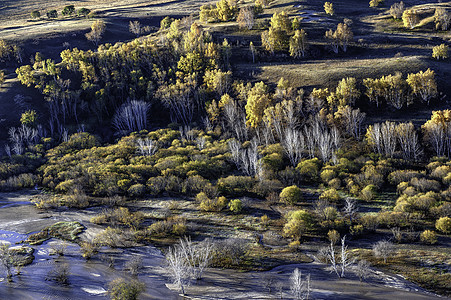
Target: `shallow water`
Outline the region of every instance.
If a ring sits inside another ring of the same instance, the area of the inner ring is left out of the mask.
[[[140,299],[176,299],[176,295],[165,286],[167,279],[163,275],[164,257],[158,249],[152,246],[147,246],[125,249],[112,249],[104,248],[92,259],[87,261],[82,257],[77,244],[71,243],[65,243],[64,256],[54,255],[54,248],[63,243],[56,239],[52,239],[40,245],[30,246],[35,249],[33,263],[22,268],[20,274],[13,276],[13,282],[8,282],[2,277],[6,274],[0,268],[0,300],[16,299],[21,300],[34,299],[58,300],[75,299],[107,299],[108,283],[114,279],[120,277],[131,279],[130,275],[123,270],[125,263],[133,257],[140,256],[144,267],[138,276],[139,280],[145,283],[146,289]],[[24,201],[23,196],[17,197],[8,197],[3,194],[0,198],[0,228],[5,228],[9,230],[0,230],[0,241],[9,243],[14,246],[24,240],[29,235],[22,232],[35,232],[42,229],[47,222],[53,223],[61,220],[70,221],[70,215],[62,214],[51,216],[39,213],[28,201]],[[50,274],[63,265],[68,265],[68,284],[64,285],[52,280]],[[16,226],[20,229],[21,233],[10,230]],[[113,268],[109,267],[109,260],[114,260]],[[21,215],[25,208],[26,214]],[[18,219],[23,215],[25,219]]]

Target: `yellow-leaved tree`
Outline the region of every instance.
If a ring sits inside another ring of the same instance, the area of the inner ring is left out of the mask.
[[[304,57],[308,46],[307,34],[305,33],[304,29],[299,29],[301,30],[296,30],[294,35],[290,38],[290,44],[289,42],[290,50],[289,48],[290,53],[290,57],[291,56],[295,58]]]
[[[422,127],[424,135],[425,142],[429,144],[434,151],[437,156],[442,156],[446,155],[448,158],[451,157],[451,110],[447,109],[448,110],[437,111],[433,111],[432,114],[431,119],[426,122]]]
[[[413,94],[417,96],[424,102],[429,103],[431,99],[437,96],[437,85],[435,79],[435,72],[428,68],[425,72],[421,71],[417,73],[408,74],[407,80],[406,81],[409,85],[412,90]]]
[[[271,98],[268,92],[268,87],[264,82],[260,82],[255,84],[253,88],[248,92],[247,102],[245,106],[246,116],[246,124],[251,127],[254,128],[258,127],[261,123],[263,119],[264,111],[271,103]]]
[[[335,93],[339,101],[339,105],[341,106],[350,105],[354,105],[356,98],[357,100],[360,96],[360,92],[357,88],[356,81],[356,79],[352,77],[347,77],[349,78],[344,78],[339,82]]]
[[[433,47],[433,50],[432,57],[438,60],[443,59],[449,58],[448,57],[448,46],[444,44],[443,44]]]
[[[419,22],[419,16],[417,11],[413,9],[408,9],[410,10],[405,10],[402,15],[402,17],[403,23],[406,28],[413,29]]]
[[[324,5],[324,9],[325,13],[331,16],[335,15],[334,14],[334,12],[333,3],[329,2],[325,2]]]
[[[97,46],[102,37],[104,32],[105,32],[106,26],[106,24],[101,20],[95,20],[91,25],[91,32],[90,32],[85,35],[88,40],[92,42]]]

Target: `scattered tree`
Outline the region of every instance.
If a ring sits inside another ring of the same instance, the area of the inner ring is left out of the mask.
[[[451,14],[444,8],[436,8],[434,16],[434,19],[436,27],[437,30],[441,30],[440,29],[444,31],[448,30],[449,26],[451,22]]]
[[[335,15],[334,14],[334,12],[333,3],[329,2],[325,2],[324,5],[324,9],[325,13],[331,16]]]
[[[372,250],[373,248],[373,252],[374,256],[378,257],[382,257],[384,259],[384,263],[386,263],[388,257],[394,252],[395,248],[395,246],[391,242],[384,240],[383,240],[374,244]]]
[[[448,58],[448,46],[444,44],[440,44],[442,45],[434,46],[433,49],[432,57],[438,60],[444,59],[443,60]]]
[[[353,38],[353,34],[350,28],[347,24],[339,23],[336,30],[334,31],[331,29],[325,33],[325,38],[330,41],[329,42],[332,49],[337,54],[340,46],[345,53],[349,44],[352,40]]]
[[[430,100],[438,95],[437,89],[437,85],[435,79],[435,73],[433,70],[427,69],[425,72],[421,71],[417,73],[408,74],[407,80],[406,81],[409,85],[412,90],[413,94],[417,95],[424,102],[429,104]]]
[[[377,7],[385,1],[383,0],[370,0],[369,5],[371,7]]]
[[[51,11],[47,11],[46,14],[49,19],[54,19],[58,17],[58,12],[55,10],[49,10]]]
[[[296,30],[294,35],[290,38],[289,48],[290,56],[297,58],[304,57],[306,51],[308,47],[307,35],[303,29],[299,30]]]
[[[134,21],[130,21],[129,24],[129,31],[134,34],[138,37],[142,34],[143,29],[140,22],[136,20]]]
[[[249,45],[249,48],[251,52],[252,58],[252,62],[255,63],[256,48],[255,47],[252,41],[251,41]]]
[[[10,249],[10,245],[5,243],[1,243],[0,246],[0,262],[1,266],[5,269],[6,273],[6,277],[8,281],[12,281],[12,276],[13,260],[12,253]]]
[[[74,5],[67,5],[69,6],[65,6],[62,11],[62,15],[65,16],[71,16],[73,13],[74,15],[75,9]]]
[[[360,281],[362,281],[366,279],[370,274],[370,264],[368,261],[364,260],[360,260],[356,266],[355,269],[355,271]]]
[[[395,19],[401,19],[404,11],[405,9],[404,3],[401,0],[401,2],[393,4],[390,8],[390,15]]]
[[[335,93],[337,98],[338,98],[340,106],[353,105],[355,104],[355,100],[359,98],[360,96],[360,92],[357,88],[356,81],[356,79],[352,77],[347,77],[349,78],[344,78],[339,82]]]
[[[118,109],[113,118],[113,126],[120,132],[124,132],[129,133],[135,131],[139,131],[145,129],[147,122],[148,115],[150,107],[150,104],[143,101],[133,100],[124,104]]]
[[[242,8],[241,8],[237,18],[237,22],[238,22],[240,28],[245,28],[249,30],[253,28],[255,22],[254,19],[254,10],[251,6],[247,6]]]
[[[403,23],[406,28],[413,29],[419,22],[419,15],[417,11],[413,9],[408,9],[410,10],[404,10],[402,17]]]
[[[185,292],[185,288],[190,282],[190,278],[192,273],[191,266],[187,260],[186,256],[181,247],[177,246],[169,248],[166,255],[166,259],[168,263],[168,269],[169,273],[173,280],[173,282],[182,293],[184,296]]]
[[[2,86],[5,81],[5,72],[2,70],[0,70],[0,87]]]
[[[91,31],[85,35],[87,39],[95,44],[95,46],[98,46],[98,44],[100,41],[105,31],[106,26],[104,22],[101,20],[96,20],[98,21],[94,21],[91,26]]]
[[[291,292],[295,299],[303,300],[305,299],[309,299],[310,294],[311,290],[310,285],[310,274],[308,275],[304,278],[302,278],[302,274],[297,267],[293,272],[290,277],[290,288]]]
[[[41,16],[40,12],[37,10],[31,12],[31,17],[34,19],[39,19]]]

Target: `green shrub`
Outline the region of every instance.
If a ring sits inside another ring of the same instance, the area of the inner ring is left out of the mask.
[[[286,217],[287,222],[284,226],[283,231],[284,235],[290,237],[297,238],[295,239],[300,239],[303,234],[312,227],[313,223],[313,217],[308,211],[304,210],[291,211]]]
[[[327,206],[329,207],[324,208],[323,215],[324,215],[324,219],[328,221],[335,221],[339,215],[337,210],[336,208],[332,206]]]
[[[46,14],[49,19],[54,19],[58,17],[58,12],[55,10],[49,10],[51,11],[47,11]]]
[[[282,187],[282,183],[280,181],[276,180],[263,179],[263,180],[258,181],[254,187],[253,192],[254,193],[259,196],[263,198],[264,198],[273,193],[278,193]]]
[[[279,153],[272,153],[267,155],[262,158],[263,167],[265,170],[269,170],[275,172],[276,172],[282,169],[284,165],[283,160],[283,156]]]
[[[157,196],[159,195],[165,190],[166,186],[166,178],[162,176],[159,176],[155,177],[150,177],[146,184],[150,194],[153,196]]]
[[[437,236],[435,232],[431,230],[425,230],[420,234],[420,238],[421,242],[427,244],[431,244],[431,245],[436,243],[437,241]]]
[[[329,230],[327,234],[329,240],[332,244],[336,244],[340,239],[340,234],[337,230],[333,229],[334,230]]]
[[[446,234],[450,234],[451,232],[451,218],[446,216],[444,217],[442,217],[437,220],[435,226],[437,229],[438,230]]]
[[[79,8],[81,9],[77,10],[77,15],[80,17],[86,17],[90,14],[91,10],[86,8]]]
[[[213,199],[210,199],[203,191],[196,196],[196,201],[200,202],[199,207],[202,211],[211,212],[218,212],[225,208],[227,205],[227,199],[224,197],[217,197]]]
[[[146,191],[146,186],[142,184],[138,183],[131,186],[130,187],[127,191],[128,195],[131,197],[141,197],[145,195]]]
[[[310,159],[302,161],[297,165],[296,170],[298,170],[303,179],[310,182],[317,182],[319,178],[319,172],[321,165],[321,161],[317,158],[312,158],[314,159]]]
[[[330,169],[324,169],[321,173],[321,175],[320,176],[323,182],[326,183],[330,182],[336,175],[334,171]]]
[[[210,184],[210,182],[201,176],[197,175],[193,175],[195,176],[190,176],[184,181],[183,186],[182,192],[185,194],[190,195],[194,195],[200,192],[204,189],[204,187]]]
[[[129,179],[122,179],[117,182],[117,184],[118,188],[124,191],[127,191],[129,188],[131,184],[131,180]]]
[[[251,194],[256,181],[255,179],[249,176],[229,176],[225,178],[220,178],[217,183],[217,187],[219,192],[225,196],[236,197],[245,196]]]
[[[359,222],[363,227],[364,229],[372,232],[376,230],[379,225],[379,221],[377,215],[369,214],[364,214],[366,215],[362,215],[359,221]]]
[[[328,182],[328,186],[331,188],[338,189],[341,187],[341,180],[338,178],[334,178]]]
[[[280,201],[293,205],[300,202],[302,199],[302,192],[300,188],[294,185],[288,187],[286,187],[282,190],[279,196],[280,200]]]
[[[172,232],[172,230],[173,224],[170,223],[166,221],[157,221],[150,225],[146,230],[148,235],[156,237],[164,237],[169,236]]]
[[[39,11],[37,10],[31,12],[31,16],[33,19],[37,19],[41,17],[41,15]]]
[[[393,185],[397,185],[402,182],[409,182],[411,179],[416,178],[420,178],[424,176],[424,175],[416,171],[410,170],[396,170],[398,171],[391,172],[388,176],[388,181]]]
[[[121,278],[117,278],[109,283],[108,293],[112,300],[138,300],[139,296],[145,289],[145,285],[137,280],[136,279],[128,280]]]
[[[321,193],[321,194],[319,197],[319,199],[329,201],[327,202],[337,203],[341,200],[341,196],[338,193],[336,189],[332,188],[330,188]]]
[[[351,235],[355,236],[359,236],[359,235],[363,234],[364,230],[364,229],[363,225],[359,224],[357,225],[353,225],[350,229],[350,231]]]
[[[235,200],[231,200],[228,205],[230,211],[234,213],[239,213],[241,212],[243,208],[242,201],[238,199],[233,199]]]
[[[66,16],[69,15],[69,16],[73,14],[75,12],[75,8],[74,5],[67,5],[69,6],[65,6],[62,11],[62,15]]]
[[[376,190],[377,190],[376,186],[372,185],[368,185],[364,188],[363,188],[360,194],[362,200],[369,201],[373,200],[376,196],[377,195]]]

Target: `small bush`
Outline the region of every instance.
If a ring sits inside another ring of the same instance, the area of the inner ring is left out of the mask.
[[[218,212],[225,208],[227,204],[227,199],[223,196],[210,199],[203,191],[196,196],[196,201],[200,202],[199,207],[202,211],[211,212]]]
[[[440,191],[441,185],[438,181],[434,180],[430,180],[423,178],[412,178],[410,181],[410,185],[414,186],[418,191],[423,192],[427,192],[432,191],[436,192]]]
[[[252,191],[255,184],[255,179],[249,176],[229,176],[225,178],[220,178],[217,183],[217,187],[220,193],[226,196],[237,197],[244,196],[248,195]]]
[[[341,187],[341,183],[342,184],[340,179],[338,178],[334,178],[327,183],[330,188],[339,189]]]
[[[235,200],[231,200],[228,205],[230,211],[234,213],[240,213],[242,211],[243,207],[241,200],[237,199],[233,199]]]
[[[377,189],[376,186],[372,185],[367,185],[366,187],[362,189],[361,194],[360,193],[361,199],[362,199],[366,201],[370,201],[374,199],[377,193],[376,192]]]
[[[279,196],[280,200],[280,201],[293,205],[300,202],[302,199],[302,192],[300,188],[294,185],[288,187],[286,187],[282,190]]]
[[[329,230],[328,234],[327,235],[329,240],[332,244],[336,244],[340,239],[340,233],[336,230]]]
[[[435,232],[431,230],[426,230],[421,233],[420,238],[421,242],[425,244],[431,244],[431,245],[436,243],[437,241],[437,236]]]
[[[123,278],[118,278],[113,280],[113,281],[109,283],[108,293],[112,300],[138,300],[139,296],[145,289],[145,285],[137,280],[127,280]]]
[[[330,188],[332,189],[325,190],[319,197],[319,199],[329,201],[327,202],[338,203],[341,199],[341,198],[336,189]]]
[[[314,159],[305,160],[300,162],[296,168],[299,172],[303,179],[310,182],[317,182],[319,178],[319,172],[321,165],[321,161],[317,158],[312,158]]]
[[[336,175],[334,171],[329,169],[326,169],[322,171],[320,176],[323,182],[326,183],[330,182]]]
[[[146,186],[142,184],[138,183],[131,186],[130,187],[127,191],[128,195],[131,197],[141,197],[145,195],[146,191]]]
[[[446,234],[450,234],[451,232],[451,218],[446,216],[444,217],[442,217],[437,220],[435,226],[437,229],[438,230]]]
[[[416,171],[410,170],[398,170],[393,172],[388,175],[388,181],[393,185],[397,185],[402,182],[409,182],[411,179],[416,178],[420,178],[424,176],[424,175]]]
[[[105,230],[96,235],[93,242],[101,246],[107,246],[113,248],[128,247],[133,245],[132,239],[133,239],[129,232],[122,229],[118,228],[107,227]]]
[[[82,257],[83,257],[87,260],[88,260],[98,253],[99,248],[97,244],[89,241],[84,241],[80,243],[80,252],[82,253]]]
[[[312,227],[313,223],[313,217],[310,213],[305,210],[299,210],[288,213],[287,218],[287,222],[284,226],[283,231],[285,236],[292,237],[296,239],[300,239],[302,235],[306,231]]]

